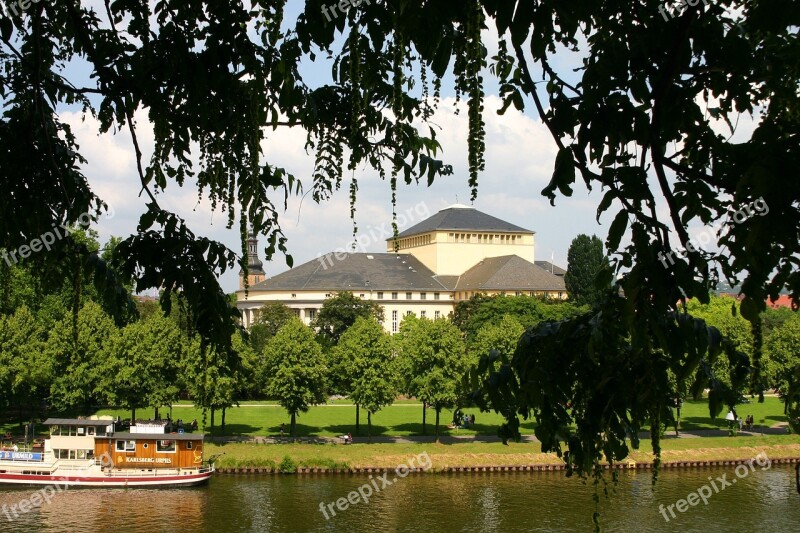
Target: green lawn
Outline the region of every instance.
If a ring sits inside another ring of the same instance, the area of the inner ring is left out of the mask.
[[[287,456],[295,466],[332,468],[353,467],[395,467],[420,454],[428,454],[434,469],[461,466],[489,466],[563,463],[553,454],[543,454],[538,443],[512,443],[508,444],[466,441],[446,444],[422,443],[404,443],[378,444],[358,443],[346,446],[335,444],[246,444],[242,443],[206,444],[206,458],[216,454],[223,454],[215,463],[222,468],[257,467],[276,468]],[[689,439],[663,439],[662,444],[662,458],[665,462],[678,461],[748,459],[764,451],[771,459],[800,456],[800,436],[794,435],[777,436],[693,438]],[[649,441],[643,441],[639,450],[631,452],[630,459],[637,462],[652,462],[652,453]]]
[[[258,436],[278,435],[281,423],[286,424],[287,430],[290,419],[286,412],[275,401],[249,401],[228,410],[226,416],[226,434]],[[314,407],[298,417],[298,436],[335,436],[350,432],[355,434],[355,408],[348,400],[336,400],[326,405]],[[422,431],[422,407],[416,400],[402,400],[373,415],[372,435],[395,436],[420,435]],[[440,435],[495,435],[498,427],[503,421],[500,415],[493,413],[482,413],[475,408],[464,410],[468,414],[474,414],[476,418],[476,427],[468,429],[451,430],[446,427],[452,421],[452,411],[444,410],[441,415]],[[725,411],[715,421],[709,417],[707,401],[686,401],[681,412],[681,430],[724,428],[728,425],[724,419]],[[743,418],[752,413],[757,426],[773,426],[786,420],[783,410],[783,405],[777,397],[767,397],[762,405],[755,402],[738,406],[737,414]],[[173,407],[171,417],[189,422],[196,418],[202,426],[202,412],[187,402],[180,402]],[[130,411],[104,409],[91,414],[108,414],[126,419],[130,417]],[[435,417],[435,410],[427,409],[428,434],[432,434]],[[532,434],[535,424],[532,420],[522,422],[522,434]],[[221,435],[221,412],[216,412],[213,435]],[[0,425],[0,431],[10,430],[18,435],[22,428],[17,424]],[[155,412],[151,409],[138,409],[136,417],[153,417]],[[361,435],[366,435],[366,412],[361,411]],[[159,414],[164,418],[170,411],[162,407]],[[207,433],[210,425],[210,413],[206,422]]]
[[[247,402],[236,408],[229,409],[226,416],[226,433],[248,435],[278,435],[281,423],[288,425],[290,420],[285,411],[274,402]],[[298,436],[335,436],[350,432],[355,433],[355,408],[348,400],[337,400],[327,405],[314,407],[298,417]],[[415,401],[403,400],[375,414],[372,421],[372,435],[397,436],[420,435],[422,431],[422,407]],[[451,430],[446,427],[452,419],[452,410],[443,410],[441,415],[440,435],[495,435],[498,427],[504,420],[497,413],[482,413],[477,409],[465,409],[464,413],[476,415],[476,427],[468,429]],[[707,400],[690,400],[684,404],[681,414],[681,426],[683,430],[724,428],[728,425],[724,419],[725,411],[715,421],[709,417]],[[776,397],[767,397],[762,405],[755,402],[738,406],[737,414],[743,418],[752,413],[756,425],[771,426],[787,421],[783,411],[783,403]],[[195,418],[202,422],[202,412],[187,404],[182,407],[174,406],[171,417],[190,421]],[[432,434],[436,411],[427,408],[428,434]],[[110,414],[124,418],[129,417],[129,412],[114,410],[102,410],[97,414]],[[522,434],[532,434],[535,424],[532,420],[522,423]],[[216,413],[214,435],[221,435],[221,413]],[[366,412],[361,411],[362,435],[366,435]],[[152,416],[153,410],[138,410],[136,416]],[[162,409],[161,413],[164,417],[168,411]],[[207,427],[211,424],[208,418]]]

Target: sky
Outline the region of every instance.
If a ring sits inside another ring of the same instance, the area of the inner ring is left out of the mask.
[[[603,240],[616,212],[613,208],[596,221],[596,209],[602,197],[601,190],[588,191],[579,178],[571,198],[559,197],[553,207],[540,191],[550,182],[557,147],[528,100],[525,113],[511,108],[502,117],[496,113],[503,106],[494,83],[488,83],[485,105],[486,141],[485,170],[479,177],[478,198],[472,205],[479,210],[535,232],[535,260],[553,260],[556,265],[567,268],[567,248],[578,234],[596,234]],[[131,140],[127,131],[98,135],[98,121],[73,109],[63,109],[59,117],[71,126],[87,163],[82,168],[94,191],[113,209],[113,217],[102,218],[96,228],[103,243],[112,235],[125,237],[135,232],[139,216],[145,211],[146,199],[141,195]],[[444,82],[441,106],[431,120],[443,149],[438,156],[454,168],[453,176],[439,177],[430,188],[422,184],[399,185],[397,213],[405,214],[406,224],[400,231],[454,203],[469,204],[466,109],[457,115],[452,87]],[[288,240],[287,246],[296,266],[326,253],[347,248],[352,240],[353,224],[349,215],[348,181],[329,200],[317,205],[309,196],[290,198],[287,210],[279,212],[279,221]],[[386,229],[391,223],[391,190],[388,182],[381,181],[376,171],[364,166],[355,172],[359,182],[356,218],[362,251],[379,252],[386,250]],[[197,191],[190,183],[181,189],[173,182],[159,198],[162,207],[181,215],[195,234],[222,242],[234,251],[240,252],[238,224],[227,230],[227,213],[213,211],[207,198],[198,202]],[[315,155],[304,150],[305,134],[299,130],[285,128],[270,133],[262,145],[265,161],[284,168],[309,184]],[[147,162],[153,146],[153,135],[144,110],[136,114],[139,140]],[[331,68],[327,63],[307,63],[303,71],[312,85],[326,81]],[[288,269],[284,256],[277,254],[264,267],[268,278]],[[238,290],[238,266],[219,277],[224,292]],[[557,57],[556,65],[562,67],[573,65],[576,59],[565,54]],[[302,4],[299,0],[290,0],[287,25]],[[491,54],[497,36],[487,31],[484,37]],[[281,208],[283,199],[275,196],[275,204]],[[264,243],[262,238],[260,257],[264,260]],[[493,77],[487,71],[483,77],[489,81]]]

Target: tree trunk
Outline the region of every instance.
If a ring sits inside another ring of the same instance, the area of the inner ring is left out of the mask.
[[[215,422],[215,408],[212,407],[211,410],[211,415],[210,422],[211,432],[213,435],[213,431]]]
[[[371,443],[371,412],[368,411],[368,439]]]
[[[422,405],[423,410],[422,425],[422,435],[426,435],[426,405],[424,401]]]
[[[226,411],[226,407],[223,407],[222,410],[222,419],[221,423],[222,429],[222,435],[225,435],[225,423]]]
[[[359,435],[360,429],[360,416],[359,405],[357,404],[355,405],[356,409],[356,435]]]
[[[154,420],[159,420],[159,408],[157,407],[155,407]]]
[[[439,443],[439,429],[440,415],[441,407],[437,406],[435,410],[436,414],[435,423],[435,442]]]
[[[291,416],[290,431],[290,435],[293,439],[295,437],[296,421],[296,413],[292,413]]]
[[[132,424],[135,424],[136,418],[136,409],[135,407],[130,411],[132,412],[131,421]]]

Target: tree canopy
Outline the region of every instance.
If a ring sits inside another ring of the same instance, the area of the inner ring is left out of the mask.
[[[581,233],[572,242],[568,250],[568,266],[564,278],[566,288],[571,298],[580,304],[594,304],[602,295],[604,289],[595,287],[596,281],[602,270],[609,268],[608,259],[604,256],[602,241],[594,235],[590,237]]]
[[[291,417],[290,434],[295,436],[297,414],[308,411],[311,405],[325,403],[326,368],[322,356],[322,350],[315,340],[312,330],[295,317],[285,324],[267,345],[264,352],[266,373],[265,380],[266,384],[265,393],[269,396],[278,400],[281,406],[285,408]]]
[[[351,291],[342,291],[325,300],[311,326],[316,328],[321,338],[330,345],[337,343],[342,335],[354,324],[359,317],[374,320],[381,324],[384,318],[382,306],[375,301],[364,300],[355,296]]]

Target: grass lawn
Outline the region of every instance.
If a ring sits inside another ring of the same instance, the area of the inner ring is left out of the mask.
[[[285,410],[273,401],[248,401],[226,411],[226,434],[257,436],[278,435],[281,423],[286,424],[287,431],[290,419]],[[355,407],[347,400],[335,400],[326,405],[313,407],[306,413],[298,415],[297,436],[335,436],[350,432],[355,434]],[[388,436],[422,435],[422,407],[416,400],[401,400],[373,415],[372,434]],[[496,413],[483,413],[473,408],[463,410],[468,414],[475,414],[476,424],[473,428],[453,430],[446,428],[452,419],[452,410],[442,410],[440,421],[440,435],[495,435],[498,427],[504,420]],[[715,420],[710,419],[706,400],[689,401],[684,404],[681,414],[681,430],[724,428],[728,425],[724,419],[725,411]],[[787,420],[783,412],[783,403],[776,397],[766,397],[763,405],[756,402],[740,405],[736,413],[742,418],[752,414],[757,426],[771,426]],[[173,406],[171,418],[191,422],[195,417],[202,426],[202,412],[187,402],[181,402]],[[124,419],[130,417],[130,411],[103,409],[91,414],[101,414],[119,416]],[[427,434],[434,434],[435,411],[427,408]],[[20,435],[22,429],[19,424],[11,423],[0,427],[1,432],[8,430]],[[536,422],[529,420],[522,423],[521,433],[532,434]],[[221,412],[216,412],[213,435],[221,435]],[[136,417],[153,417],[155,412],[151,409],[138,409]],[[366,435],[366,412],[361,411],[361,435]],[[210,413],[206,422],[206,432],[210,434]],[[163,418],[169,413],[169,409],[161,408],[160,413]],[[40,425],[38,429],[42,431],[47,430]]]
[[[420,454],[427,453],[435,469],[463,466],[492,466],[546,464],[560,464],[558,457],[553,454],[542,454],[537,443],[512,443],[505,445],[498,443],[465,442],[452,444],[414,443],[374,444],[359,443],[347,446],[335,444],[244,444],[238,443],[206,444],[206,457],[216,454],[225,453],[215,462],[219,468],[264,467],[275,468],[288,456],[294,465],[308,467],[395,467]],[[763,451],[771,459],[800,456],[800,436],[794,435],[755,437],[719,437],[680,439],[663,439],[662,444],[662,460],[666,462],[675,461],[748,459]],[[643,441],[639,450],[632,452],[630,458],[638,462],[651,462],[652,458],[650,443]]]

